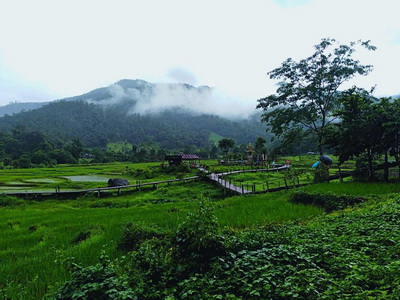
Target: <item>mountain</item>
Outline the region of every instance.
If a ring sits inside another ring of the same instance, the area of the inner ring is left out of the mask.
[[[22,111],[26,111],[36,109],[48,104],[48,102],[13,102],[4,106],[0,106],[0,117],[1,117],[7,114],[12,115],[18,113]]]
[[[112,99],[116,100],[116,98],[121,101],[128,100],[131,102],[135,102],[145,97],[150,96],[153,92],[154,88],[157,84],[150,83],[146,81],[142,80],[135,80],[123,79],[107,87],[102,87],[81,95],[62,99],[68,101],[77,101],[81,100],[89,102],[99,103],[104,104],[108,104]],[[135,89],[136,93],[130,93],[128,92]]]
[[[176,149],[191,145],[203,147],[209,144],[209,136],[214,134],[235,139],[237,143],[253,143],[258,136],[265,136],[265,125],[261,124],[258,114],[245,119],[230,119],[196,110],[207,100],[200,97],[210,95],[210,87],[195,87],[185,84],[154,84],[141,80],[122,80],[111,86],[97,89],[81,95],[51,102],[39,108],[12,115],[6,115],[0,118],[0,131],[9,131],[18,127],[31,131],[38,131],[46,134],[53,143],[64,143],[73,139],[80,139],[87,147],[104,147],[109,142],[127,141],[136,145],[141,143],[150,141],[159,143],[164,149]]]

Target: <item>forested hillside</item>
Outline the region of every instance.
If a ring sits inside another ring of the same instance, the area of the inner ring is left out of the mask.
[[[64,143],[73,139],[79,139],[86,147],[104,147],[108,142],[127,141],[133,144],[138,144],[148,141],[158,142],[164,149],[176,149],[191,145],[202,147],[208,144],[210,134],[215,133],[219,135],[235,139],[238,144],[253,142],[259,136],[265,136],[265,125],[260,124],[259,117],[255,115],[247,119],[237,120],[231,120],[214,115],[195,112],[182,107],[166,107],[158,112],[144,113],[135,112],[135,108],[138,102],[148,103],[154,90],[154,85],[143,81],[133,80],[125,80],[120,82],[113,88],[101,88],[80,96],[53,102],[38,109],[23,112],[11,116],[6,115],[0,119],[0,130],[8,132],[17,127],[23,128],[27,131],[36,131],[44,133],[53,143]],[[180,85],[181,89],[198,90],[190,85]],[[199,89],[207,89],[205,86]]]

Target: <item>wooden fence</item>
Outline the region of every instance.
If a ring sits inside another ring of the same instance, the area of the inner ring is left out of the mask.
[[[199,180],[200,176],[193,176],[191,177],[153,182],[145,182],[137,181],[136,184],[123,186],[111,187],[104,187],[88,189],[80,190],[70,190],[62,191],[56,187],[55,191],[42,191],[20,192],[9,192],[1,193],[0,195],[7,195],[21,197],[37,198],[48,197],[78,197],[87,194],[94,194],[100,197],[102,193],[112,192],[116,192],[120,195],[122,191],[140,191],[141,189],[151,187],[157,189],[161,185],[170,185],[174,183],[185,183],[189,181],[194,181]]]

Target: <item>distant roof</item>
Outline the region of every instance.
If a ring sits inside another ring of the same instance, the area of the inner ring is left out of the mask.
[[[175,155],[168,155],[164,158],[166,159],[175,158],[175,159],[177,158],[181,158],[183,160],[196,160],[200,159],[198,155],[192,154],[177,154]]]
[[[199,159],[199,157],[197,155],[193,154],[181,154],[182,158],[184,159],[191,160],[195,159]]]

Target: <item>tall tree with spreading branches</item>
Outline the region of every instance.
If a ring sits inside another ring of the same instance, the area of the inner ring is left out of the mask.
[[[310,131],[316,137],[320,154],[323,154],[323,145],[326,128],[333,120],[332,112],[336,108],[340,85],[358,75],[367,75],[372,69],[372,65],[363,65],[352,57],[357,45],[370,50],[377,49],[367,41],[352,42],[347,45],[339,45],[334,39],[326,38],[316,45],[314,54],[297,62],[290,58],[283,62],[281,66],[268,73],[271,79],[281,80],[275,94],[259,99],[257,107],[263,109],[262,121],[266,123],[271,131],[278,136],[283,136],[297,127]]]
[[[229,150],[233,148],[235,145],[235,141],[233,139],[229,138],[222,138],[218,143],[218,147],[224,151],[226,155],[228,154]]]

